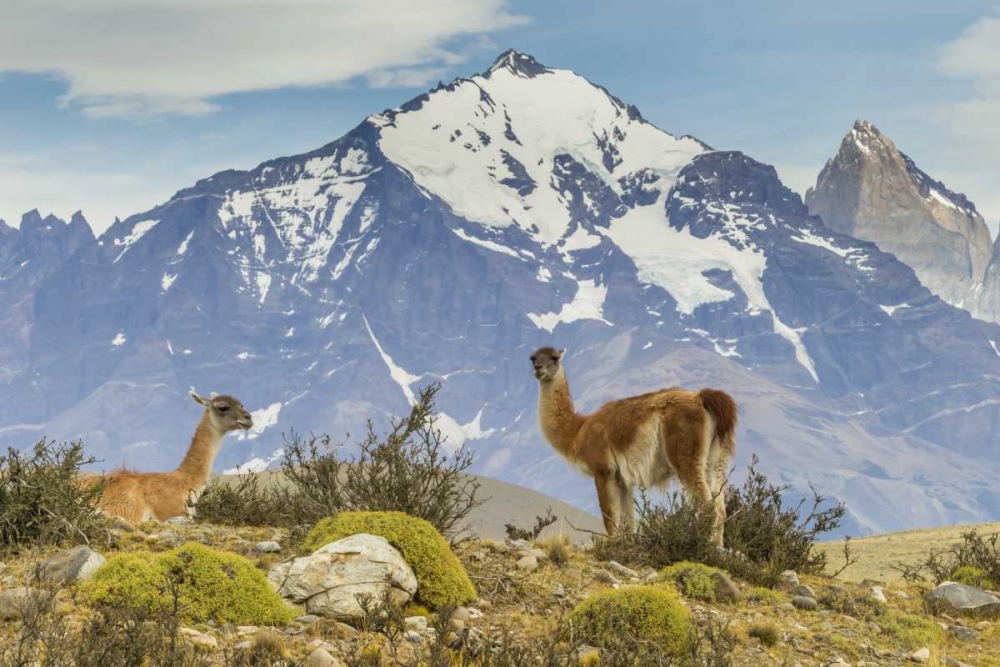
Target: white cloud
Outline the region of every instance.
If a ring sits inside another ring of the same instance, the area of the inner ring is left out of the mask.
[[[444,67],[461,61],[452,44],[458,38],[478,39],[482,35],[525,23],[527,19],[507,11],[507,0],[382,0],[373,3],[350,0],[260,0],[250,3],[239,0],[87,0],[38,0],[5,4],[0,29],[0,71],[56,74],[70,85],[62,103],[82,109],[88,116],[142,118],[163,115],[201,115],[219,108],[214,98],[225,94],[284,87],[330,85],[365,76],[374,86],[422,86],[437,77]]]
[[[967,81],[971,88],[964,99],[938,105],[934,110],[934,119],[947,130],[949,138],[947,151],[957,183],[962,183],[967,193],[993,227],[1000,218],[1000,193],[996,191],[997,171],[996,156],[1000,151],[1000,41],[1000,15],[983,16],[968,28],[956,39],[943,45],[938,51],[936,65],[939,72],[949,77]]]
[[[941,71],[952,76],[970,79],[985,94],[1000,95],[1000,16],[987,16],[981,18],[966,30],[959,38],[944,45],[940,52],[937,65]]]

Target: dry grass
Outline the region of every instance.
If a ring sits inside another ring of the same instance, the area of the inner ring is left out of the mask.
[[[838,577],[843,580],[859,582],[865,579],[888,582],[897,582],[901,580],[900,573],[891,568],[896,563],[914,564],[926,559],[932,549],[940,549],[950,544],[960,542],[964,532],[975,529],[984,535],[1000,532],[1000,523],[976,525],[959,525],[915,530],[851,539],[851,553],[858,558],[858,562],[850,566]],[[842,563],[843,540],[818,543],[816,548],[827,553],[828,571],[835,571]]]

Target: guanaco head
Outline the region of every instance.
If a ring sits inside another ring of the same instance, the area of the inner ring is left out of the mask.
[[[208,416],[214,428],[223,433],[238,430],[243,430],[251,428],[253,424],[251,415],[245,409],[240,401],[231,396],[219,395],[206,398],[191,390],[190,395],[195,402],[205,407]]]
[[[535,351],[530,357],[534,370],[534,374],[537,379],[542,382],[554,380],[560,372],[560,360],[565,355],[565,350],[557,350],[551,347],[542,347]]]

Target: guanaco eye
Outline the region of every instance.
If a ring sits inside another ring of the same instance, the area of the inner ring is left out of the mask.
[[[221,406],[217,407],[218,412],[222,413],[220,414],[225,414],[229,410],[228,406]]]

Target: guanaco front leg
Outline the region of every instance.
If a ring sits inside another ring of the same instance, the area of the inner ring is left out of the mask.
[[[620,494],[616,477],[611,471],[602,470],[595,473],[595,483],[600,507],[607,535],[612,536],[617,533],[621,516],[619,505]]]

